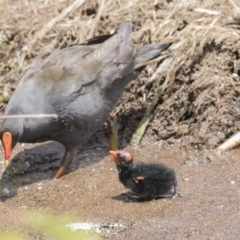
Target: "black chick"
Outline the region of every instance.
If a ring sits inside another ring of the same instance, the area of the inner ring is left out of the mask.
[[[132,155],[126,151],[119,150],[115,151],[110,151],[110,153],[113,157],[117,166],[118,171],[119,175],[119,179],[122,184],[136,194],[139,199],[148,200],[160,198],[166,198],[174,196],[177,192],[177,182],[175,172],[172,168],[169,168],[161,164],[149,163],[143,163],[134,164]]]

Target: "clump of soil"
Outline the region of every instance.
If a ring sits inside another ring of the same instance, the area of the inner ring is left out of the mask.
[[[172,59],[163,72],[148,84],[150,78],[159,67],[159,63],[154,63],[147,66],[138,79],[129,84],[117,107],[119,112],[120,132],[120,146],[126,145],[130,140],[148,105],[167,76],[169,76],[168,87],[159,101],[155,110],[152,114],[152,120],[145,134],[145,139],[155,141],[163,141],[167,144],[178,143],[180,138],[181,145],[196,148],[214,148],[234,133],[240,129],[239,122],[239,107],[240,53],[238,8],[223,1],[216,3],[209,1],[202,1],[201,5],[196,1],[145,1],[140,4],[136,1],[88,1],[82,5],[76,2],[62,1],[60,3],[40,1],[35,2],[15,3],[14,7],[7,1],[2,1],[0,10],[1,16],[0,22],[2,27],[0,34],[0,55],[1,59],[0,74],[1,110],[3,111],[17,84],[32,62],[47,55],[56,49],[63,48],[81,43],[94,36],[111,33],[126,19],[132,20],[134,30],[132,37],[134,43],[165,42],[173,42],[166,54],[170,54]]]

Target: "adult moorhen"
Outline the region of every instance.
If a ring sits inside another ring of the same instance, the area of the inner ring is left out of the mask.
[[[143,163],[143,162],[136,164],[133,163],[133,158],[131,154],[125,151],[121,150],[115,151],[110,151],[110,153],[113,157],[115,161],[118,170],[120,182],[127,188],[128,188],[134,193],[135,193],[140,200],[149,200],[159,198],[165,198],[174,196],[177,192],[177,182],[175,172],[172,168],[169,168],[161,164],[149,163]]]
[[[168,48],[169,44],[161,43],[157,43],[141,46],[131,44],[130,37],[132,30],[132,26],[130,21],[126,21],[119,26],[118,32],[102,43],[91,45],[79,45],[56,51],[45,58],[37,62],[28,70],[19,83],[6,108],[4,116],[15,115],[19,115],[19,117],[4,119],[0,129],[0,135],[4,150],[5,158],[5,165],[8,165],[12,150],[18,142],[31,143],[41,142],[52,140],[62,143],[65,147],[66,151],[59,168],[54,178],[58,178],[63,175],[67,168],[71,164],[73,157],[73,152],[78,146],[87,142],[90,138],[102,125],[107,119],[121,95],[125,86],[139,74],[138,68],[143,66],[144,62],[157,56],[164,50]],[[30,118],[25,115],[55,114],[57,118]]]

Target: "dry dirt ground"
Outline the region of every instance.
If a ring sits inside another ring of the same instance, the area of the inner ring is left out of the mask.
[[[15,154],[25,148],[25,160],[29,162],[30,166],[24,174],[16,174],[8,179],[13,166],[23,169],[21,163],[17,163],[23,153],[17,154],[9,171],[5,172],[4,184],[10,191],[10,196],[3,198],[0,207],[1,211],[0,222],[8,231],[16,229],[27,234],[28,239],[43,239],[24,225],[23,218],[25,213],[47,210],[54,214],[73,212],[76,217],[74,222],[85,222],[99,224],[118,224],[123,227],[110,228],[100,235],[112,239],[222,239],[238,239],[240,232],[239,202],[240,198],[239,181],[240,183],[239,159],[240,149],[235,150],[220,156],[209,151],[180,150],[173,147],[164,148],[156,144],[150,145],[135,149],[128,147],[127,149],[133,153],[136,161],[140,160],[163,163],[176,169],[180,196],[170,199],[162,199],[145,202],[138,202],[128,201],[124,194],[128,192],[118,181],[117,172],[112,159],[108,154],[108,144],[94,147],[90,146],[78,154],[69,174],[56,181],[51,179],[54,173],[63,149],[60,144],[48,143],[36,147],[30,146],[18,147]]]
[[[7,187],[10,192],[8,197],[1,196],[0,209],[0,224],[6,231],[17,230],[26,235],[26,239],[45,239],[24,225],[22,217],[26,213],[46,210],[54,214],[73,212],[78,216],[78,222],[104,223],[121,223],[124,227],[109,228],[102,236],[114,239],[238,239],[240,234],[240,179],[239,148],[219,155],[213,151],[218,145],[235,133],[240,130],[240,33],[239,0],[203,1],[178,0],[174,1],[103,0],[99,1],[89,0],[81,5],[81,1],[54,1],[48,0],[26,1],[0,0],[0,108],[2,113],[18,82],[29,67],[31,63],[57,49],[79,44],[94,36],[113,32],[120,23],[128,18],[133,22],[132,40],[136,43],[162,42],[173,42],[166,55],[170,55],[170,62],[163,58],[159,60],[163,66],[162,73],[158,63],[152,63],[145,68],[137,80],[129,84],[118,105],[120,148],[126,148],[133,153],[136,161],[148,161],[164,163],[176,169],[180,195],[172,199],[163,199],[146,202],[132,202],[126,200],[126,190],[118,181],[115,167],[108,153],[108,131],[105,124],[87,145],[80,149],[67,175],[58,180],[51,180],[63,153],[63,147],[56,143],[46,143],[35,145],[18,145],[14,150],[12,163],[6,171],[1,161],[0,169],[3,174],[0,184],[1,189]],[[129,142],[148,106],[157,94],[163,83],[167,83],[167,88],[158,100],[155,108],[151,115],[149,126],[139,146],[131,146]]]

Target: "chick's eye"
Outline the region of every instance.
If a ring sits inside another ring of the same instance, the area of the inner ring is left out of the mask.
[[[120,155],[118,156],[120,160],[123,160],[124,156],[122,154],[118,154]]]

